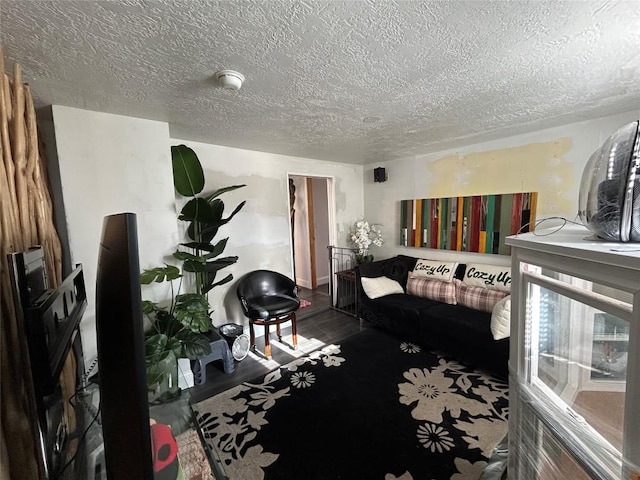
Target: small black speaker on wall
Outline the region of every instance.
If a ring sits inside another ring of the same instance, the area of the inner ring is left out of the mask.
[[[381,167],[379,167],[374,169],[374,182],[383,182],[387,180],[387,176],[385,168]]]

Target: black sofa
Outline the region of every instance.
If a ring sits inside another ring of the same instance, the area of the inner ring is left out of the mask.
[[[459,305],[452,305],[412,295],[406,293],[407,275],[415,266],[417,258],[403,255],[399,255],[390,259],[361,264],[356,267],[357,285],[359,297],[359,317],[368,325],[386,330],[400,338],[449,355],[464,363],[489,372],[503,379],[508,377],[509,338],[495,341],[490,329],[491,314]],[[375,299],[368,298],[364,291],[360,279],[362,277],[376,277],[385,276],[395,280],[405,289],[405,293],[392,294]],[[460,264],[455,274],[455,278],[463,279],[465,264]]]

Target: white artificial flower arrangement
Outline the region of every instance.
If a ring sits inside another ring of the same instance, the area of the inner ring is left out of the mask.
[[[362,220],[357,222],[356,222],[350,233],[350,238],[353,245],[358,250],[357,255],[363,257],[368,255],[368,250],[371,245],[380,246],[384,243],[380,229],[377,224],[370,224],[366,221]]]

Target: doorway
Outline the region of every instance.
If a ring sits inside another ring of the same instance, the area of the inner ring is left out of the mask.
[[[292,243],[292,260],[294,277],[299,289],[299,296],[303,302],[304,308],[300,313],[305,316],[328,309],[330,305],[330,300],[328,288],[329,282],[329,256],[328,247],[331,243],[334,233],[330,226],[336,224],[333,220],[333,179],[328,177],[307,176],[290,174],[288,178],[291,221]]]

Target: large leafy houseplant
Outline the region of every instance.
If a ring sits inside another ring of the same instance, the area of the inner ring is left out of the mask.
[[[216,279],[218,271],[237,262],[238,256],[221,257],[229,238],[214,242],[218,229],[229,221],[239,212],[246,202],[241,202],[228,217],[224,217],[224,203],[218,196],[246,185],[236,185],[223,188],[205,196],[199,196],[204,188],[204,173],[198,157],[192,149],[184,145],[171,146],[174,183],[175,189],[180,195],[190,198],[181,210],[178,219],[188,223],[186,234],[190,241],[179,244],[173,255],[181,264],[181,268],[171,265],[144,270],[140,278],[142,284],[171,282],[171,301],[168,307],[149,301],[143,301],[143,311],[149,317],[152,326],[145,339],[148,380],[149,385],[157,385],[167,373],[157,366],[169,360],[185,357],[193,360],[210,353],[210,344],[206,333],[211,329],[210,310],[207,294],[214,287],[228,283],[234,278],[230,273],[220,280]],[[184,277],[192,274],[194,293],[181,293]],[[178,288],[173,286],[177,280]]]

